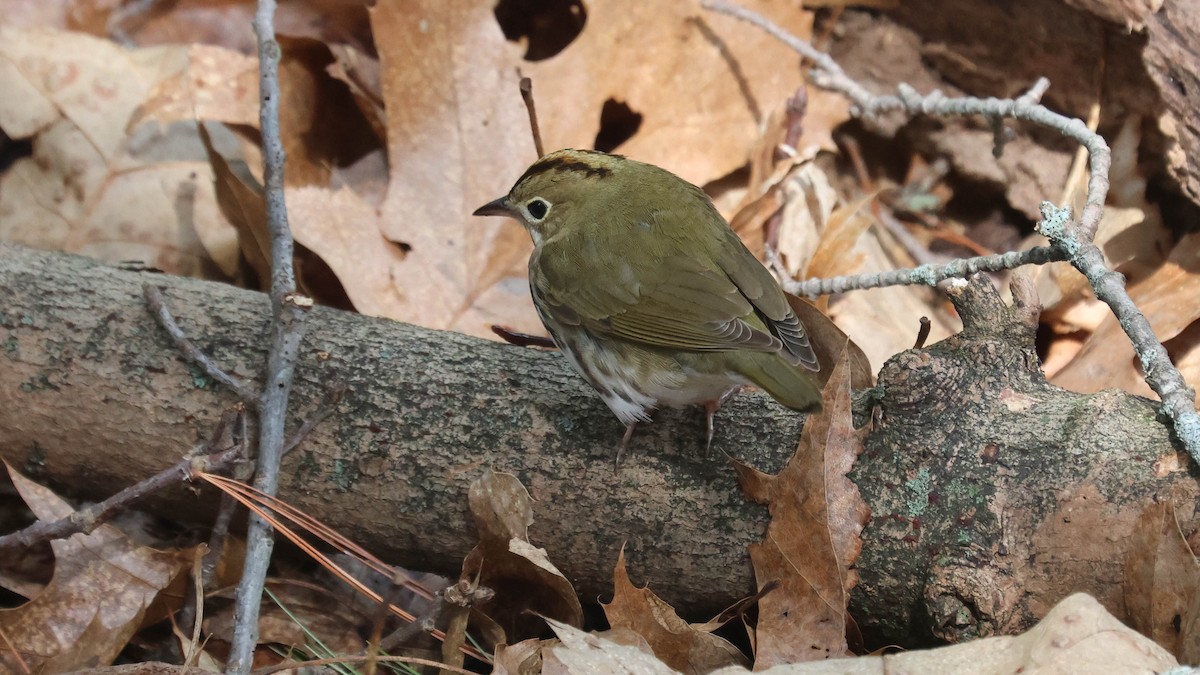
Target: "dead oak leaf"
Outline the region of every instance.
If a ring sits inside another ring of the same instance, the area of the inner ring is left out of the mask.
[[[298,242],[321,257],[331,267],[358,311],[437,328],[490,336],[490,325],[498,322],[529,333],[541,330],[529,297],[522,267],[532,246],[527,234],[515,223],[469,216],[475,208],[503,193],[534,157],[526,114],[517,93],[514,49],[505,40],[488,4],[467,1],[418,3],[383,0],[370,9],[372,27],[379,40],[381,90],[387,125],[388,183],[386,195],[378,208],[349,191],[288,193],[292,228]],[[336,207],[320,205],[322,195],[337,203]],[[304,199],[304,209],[291,206]]]
[[[728,665],[748,665],[743,654],[728,641],[707,631],[700,630],[680,618],[671,607],[647,588],[636,588],[629,578],[622,549],[614,570],[614,592],[612,601],[602,605],[612,629],[628,629],[641,636],[661,661],[677,671],[705,673]]]
[[[37,672],[65,672],[91,665],[111,663],[140,626],[149,608],[189,566],[186,557],[138,545],[115,527],[102,524],[89,534],[78,534],[50,543],[56,558],[53,578],[39,595],[20,607],[0,611],[0,632],[6,637],[8,649],[0,650],[0,668],[7,672],[23,672],[12,651],[19,652],[25,665]],[[32,511],[40,520],[51,521],[71,516],[73,509],[53,492],[26,479],[8,465],[10,479]]]
[[[746,163],[768,112],[778,107],[804,83],[797,56],[788,47],[751,25],[703,10],[698,1],[649,3],[638,0],[612,0],[588,5],[587,21],[577,39],[552,58],[522,65],[523,71],[533,78],[543,135],[549,148],[595,146],[605,118],[626,105],[629,118],[637,120],[635,133],[619,146],[620,153],[670,169],[692,183],[702,185],[733,172]],[[749,0],[741,6],[766,14],[787,32],[802,37],[811,37],[813,15],[798,6],[783,7],[768,0]]]
[[[846,475],[862,447],[861,434],[853,428],[850,407],[851,355],[847,349],[838,361],[823,391],[824,410],[807,418],[796,454],[776,477],[735,462],[741,484],[749,499],[767,504],[772,517],[763,542],[749,546],[758,586],[776,582],[780,586],[759,601],[759,621],[756,633],[755,669],[847,655],[846,608],[849,590],[858,582],[852,566],[862,548],[860,534],[869,512],[858,491]]]
[[[33,156],[18,159],[0,178],[0,239],[44,249],[67,251],[110,261],[138,260],[171,273],[201,277],[213,260],[209,251],[232,249],[234,232],[221,218],[212,195],[212,182],[198,144],[187,145],[194,131],[145,125],[128,128],[138,106],[150,97],[157,84],[186,68],[188,49],[178,46],[123,50],[111,42],[80,34],[40,30],[22,31],[0,27],[0,91],[6,92],[0,107],[0,126],[10,138],[31,140]]]

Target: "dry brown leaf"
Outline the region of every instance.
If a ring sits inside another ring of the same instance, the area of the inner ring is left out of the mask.
[[[1164,341],[1174,338],[1200,318],[1200,268],[1200,233],[1192,233],[1182,238],[1175,247],[1169,259],[1151,276],[1129,288],[1129,296],[1146,317],[1158,338]],[[1118,387],[1144,396],[1155,396],[1139,374],[1132,345],[1116,319],[1110,314],[1089,338],[1075,358],[1054,376],[1051,383],[1069,390],[1088,393],[1111,387]]]
[[[767,504],[772,517],[763,542],[749,546],[758,586],[777,581],[780,587],[759,601],[759,621],[756,633],[755,670],[785,664],[846,656],[846,608],[849,590],[857,584],[857,575],[851,568],[861,549],[860,533],[870,513],[858,490],[846,475],[862,447],[861,434],[853,428],[850,407],[850,359],[844,354],[823,390],[824,410],[806,420],[797,452],[776,477],[735,462],[742,488],[750,499]]]
[[[387,138],[386,112],[382,95],[382,89],[380,65],[378,60],[350,46],[341,44],[328,44],[335,61],[326,69],[331,76],[345,83],[350,90],[360,111],[370,123],[379,138]]]
[[[608,673],[626,673],[642,675],[671,675],[680,672],[670,667],[651,653],[638,646],[621,643],[608,638],[612,635],[584,632],[566,624],[550,620],[549,624],[559,638],[560,644],[543,653],[543,675],[588,675]],[[739,666],[737,672],[745,673],[744,669]]]
[[[238,233],[237,241],[241,256],[257,276],[259,290],[265,290],[271,279],[271,249],[265,200],[262,189],[243,162],[229,161],[214,148],[208,132],[202,123],[199,127],[201,141],[205,148],[214,176],[214,188],[217,201],[227,221],[231,223]]]
[[[619,146],[620,153],[670,169],[694,184],[702,185],[728,174],[745,164],[767,112],[777,108],[804,83],[795,53],[753,26],[702,10],[697,1],[649,3],[638,0],[613,0],[587,4],[587,22],[578,38],[553,58],[521,65],[524,72],[533,78],[546,148],[592,147],[601,128],[601,112],[607,100],[626,105],[642,118],[634,136]],[[812,14],[795,5],[784,6],[765,0],[749,0],[741,5],[767,15],[785,30],[802,38],[811,36]]]
[[[62,250],[113,261],[138,260],[172,273],[198,276],[213,275],[212,262],[201,241],[233,243],[234,231],[221,218],[213,197],[210,175],[193,129],[147,125],[128,131],[127,123],[158,82],[186,66],[187,50],[177,47],[124,51],[112,43],[83,35],[42,30],[19,31],[0,27],[0,91],[6,92],[0,107],[0,126],[11,138],[32,139],[33,157],[19,159],[0,179],[0,239],[45,249]]]
[[[1170,502],[1150,504],[1144,511],[1130,540],[1126,559],[1123,591],[1130,625],[1178,657],[1182,655],[1184,640],[1183,626],[1194,627],[1197,617],[1190,615],[1200,596],[1200,565],[1180,530],[1174,507]]]
[[[536,675],[542,671],[542,650],[545,644],[542,640],[535,638],[530,638],[511,645],[497,644],[492,665],[493,667],[492,675]]]
[[[572,585],[547,558],[545,550],[533,546],[526,538],[527,527],[533,522],[529,493],[514,475],[489,471],[470,485],[469,506],[476,523],[481,542],[465,557],[461,578],[495,591],[495,598],[476,607],[508,630],[508,640],[536,634],[541,628],[540,616],[558,619],[577,626],[582,624],[582,609]]]
[[[287,186],[329,186],[332,173],[336,168],[353,164],[358,158],[382,146],[373,124],[363,116],[349,87],[329,72],[336,59],[331,47],[312,39],[278,36],[283,55],[279,64],[280,94],[280,133],[287,159],[284,176]],[[225,49],[200,45],[189,48],[187,68],[159,84],[151,97],[135,114],[133,124],[148,120],[166,123],[197,120],[214,121],[256,129],[259,124],[258,60]]]
[[[805,263],[803,278],[822,278],[852,274],[859,269],[865,261],[865,254],[856,248],[858,241],[874,221],[869,212],[870,206],[875,198],[875,194],[863,196],[834,210],[828,217],[825,227],[819,234],[815,249]]]
[[[748,665],[746,658],[737,648],[726,640],[711,633],[696,628],[679,617],[672,608],[647,588],[636,588],[629,578],[622,549],[614,570],[614,593],[611,603],[601,603],[609,623],[615,629],[628,629],[644,638],[656,657],[675,670],[692,673],[704,673],[729,665]]]
[[[778,250],[785,263],[787,270],[792,277],[800,277],[815,253],[824,232],[828,227],[838,200],[837,194],[825,173],[812,161],[797,165],[779,184],[784,202],[778,234]]]
[[[257,127],[259,122],[258,59],[221,47],[205,45],[190,45],[186,53],[186,68],[160,81],[132,117],[129,125],[134,126],[147,121],[154,121],[166,125],[174,122],[200,120],[221,122],[226,124]]]
[[[139,546],[111,525],[100,525],[90,534],[78,534],[51,543],[56,558],[53,578],[39,595],[20,607],[0,611],[0,631],[34,672],[68,672],[85,666],[111,663],[141,625],[151,605],[161,599],[164,590],[189,569],[188,557]],[[6,464],[11,480],[33,513],[41,520],[52,521],[72,515],[72,507],[49,490],[30,481]],[[23,672],[10,649],[0,649],[0,668],[7,672]]]
[[[490,325],[498,322],[529,333],[541,330],[529,298],[522,267],[532,246],[526,233],[516,223],[470,217],[471,210],[503,193],[534,157],[526,116],[517,91],[515,70],[504,67],[503,55],[510,52],[489,5],[469,1],[408,3],[391,0],[378,3],[371,11],[373,30],[389,38],[379,42],[383,99],[387,108],[389,173],[387,196],[377,209],[358,193],[289,190],[288,201],[296,241],[320,256],[336,274],[357,310],[428,326],[490,336]]]

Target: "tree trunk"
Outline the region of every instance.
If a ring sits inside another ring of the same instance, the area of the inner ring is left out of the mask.
[[[719,414],[712,456],[704,457],[702,411],[664,411],[637,431],[623,466],[612,464],[623,428],[558,355],[316,307],[297,372],[293,426],[298,424],[334,381],[349,390],[339,407],[285,463],[280,496],[394,563],[454,575],[476,539],[466,508],[468,483],[489,468],[516,474],[536,501],[530,536],[588,599],[610,594],[612,565],[623,542],[632,575],[690,616],[712,612],[754,589],[746,546],[763,535],[766,509],[744,501],[723,451],[770,472],[778,469],[794,448],[803,419],[758,393],[737,395]],[[1127,536],[1150,497],[1163,494],[1194,501],[1198,489],[1149,401],[1116,391],[1084,396],[1046,385],[1033,350],[1036,309],[1004,307],[985,281],[953,297],[966,325],[962,334],[926,349],[905,352],[888,361],[874,394],[874,427],[853,474],[872,510],[851,608],[861,622],[895,637],[911,634],[910,622],[950,639],[1026,627],[1071,590],[1088,590],[1122,617],[1120,585]],[[197,344],[233,373],[252,380],[264,361],[268,303],[264,295],[212,283],[116,269],[82,258],[0,245],[0,346],[0,455],[33,477],[89,497],[109,494],[174,462],[207,437],[232,395],[186,364],[143,306],[142,284],[162,285],[170,307]],[[180,489],[159,497],[152,507],[179,518],[202,519],[216,508],[214,491]]]

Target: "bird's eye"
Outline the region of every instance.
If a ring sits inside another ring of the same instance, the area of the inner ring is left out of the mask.
[[[542,199],[536,198],[527,203],[526,207],[531,217],[535,220],[541,221],[549,211],[550,205]]]

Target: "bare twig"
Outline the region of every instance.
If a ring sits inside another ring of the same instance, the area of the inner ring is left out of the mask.
[[[161,291],[157,286],[146,283],[143,287],[143,295],[149,308],[159,323],[167,332],[173,340],[177,349],[190,361],[205,372],[208,376],[229,388],[247,405],[257,406],[259,396],[255,390],[240,379],[225,372],[188,339],[167,308]]]
[[[522,77],[519,83],[519,87],[521,95],[528,113],[531,131],[537,154],[539,158],[545,155],[543,141],[540,133],[535,104],[532,92],[532,80],[528,77]]]
[[[919,329],[917,337],[915,341],[913,349],[919,349],[923,348],[928,338],[931,331],[931,321],[927,316],[921,316],[919,324]]]
[[[791,35],[761,15],[721,0],[702,0],[706,8],[738,18],[761,28],[813,62],[812,82],[824,88],[841,93],[852,101],[856,114],[869,117],[895,111],[908,116],[982,116],[991,122],[999,143],[1004,143],[1006,133],[1000,121],[1007,119],[1023,120],[1056,130],[1080,143],[1088,151],[1090,168],[1086,202],[1077,222],[1072,220],[1070,210],[1044,202],[1039,230],[1050,239],[1052,245],[1027,251],[959,260],[943,265],[925,265],[912,269],[855,277],[842,277],[784,285],[792,293],[811,295],[902,284],[934,284],[946,278],[966,276],[982,271],[997,271],[1027,264],[1067,260],[1088,279],[1097,297],[1107,303],[1129,337],[1142,364],[1147,383],[1160,397],[1163,412],[1173,421],[1175,434],[1196,462],[1200,462],[1200,417],[1195,408],[1195,392],[1190,389],[1153,333],[1150,324],[1125,291],[1123,276],[1109,269],[1093,239],[1100,222],[1109,186],[1110,151],[1106,141],[1080,120],[1063,116],[1039,104],[1050,83],[1042,77],[1024,94],[1015,99],[963,97],[948,98],[937,90],[923,96],[906,84],[898,85],[896,95],[875,95],[847,75],[829,55]]]
[[[283,454],[287,455],[300,446],[313,429],[336,411],[336,407],[344,397],[346,390],[345,384],[340,382],[333,385],[327,392],[323,401],[286,443]]]
[[[213,472],[222,471],[233,463],[242,459],[241,446],[235,446],[211,454],[188,457],[155,475],[126,488],[103,501],[76,511],[64,518],[53,521],[39,521],[21,530],[0,536],[0,553],[24,549],[42,542],[64,538],[80,532],[88,534],[133,503],[159,490],[184,480],[189,480],[199,472]]]
[[[293,262],[293,242],[288,223],[283,189],[285,154],[279,127],[280,92],[278,75],[281,47],[275,39],[274,20],[275,0],[258,0],[254,26],[258,42],[260,77],[260,127],[262,135],[264,163],[264,195],[267,208],[272,257],[271,299],[273,314],[271,343],[260,406],[257,465],[254,484],[261,492],[273,496],[277,493],[279,467],[284,450],[286,413],[299,349],[311,300],[297,294]],[[249,672],[258,635],[258,618],[262,593],[273,547],[273,534],[269,521],[252,512],[247,530],[247,551],[235,609],[236,622],[226,672],[244,675]]]

